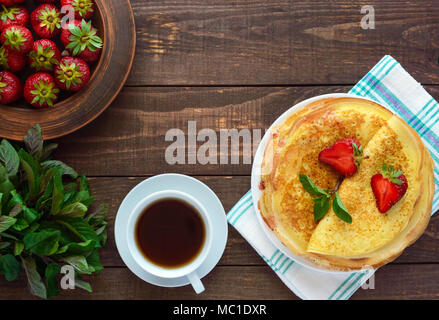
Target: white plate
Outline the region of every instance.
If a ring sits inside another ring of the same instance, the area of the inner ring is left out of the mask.
[[[263,192],[259,188],[261,177],[261,167],[265,149],[273,127],[281,124],[286,120],[289,115],[311,103],[325,98],[348,97],[376,102],[370,99],[357,96],[357,95],[341,93],[337,93],[335,94],[327,94],[314,97],[303,101],[295,105],[282,114],[270,127],[266,132],[256,152],[252,168],[251,183],[251,188],[254,207],[257,218],[263,230],[266,235],[274,245],[276,247],[284,254],[293,260],[302,265],[317,271],[333,273],[345,273],[347,272],[334,271],[328,270],[320,267],[300,256],[295,254],[279,240],[275,233],[268,227],[262,218],[258,205],[259,200]]]
[[[140,201],[150,194],[164,190],[175,190],[187,193],[196,197],[199,202],[204,206],[211,219],[213,228],[212,229],[213,237],[211,249],[205,261],[197,270],[198,275],[203,278],[214,268],[221,258],[226,246],[228,234],[228,229],[226,217],[224,209],[220,201],[214,192],[210,188],[200,181],[191,177],[179,174],[161,174],[145,180],[132,189],[127,195],[120,206],[116,217],[115,226],[115,237],[117,248],[122,259],[127,266],[133,273],[146,282],[159,286],[166,287],[178,287],[190,284],[187,277],[183,277],[170,279],[158,277],[147,272],[140,267],[131,256],[127,244],[127,229],[128,215]]]

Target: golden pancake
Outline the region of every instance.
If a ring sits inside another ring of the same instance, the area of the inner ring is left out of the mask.
[[[431,158],[416,132],[403,121],[381,106],[368,100],[353,98],[327,98],[312,103],[290,115],[281,125],[273,129],[271,138],[266,147],[262,167],[262,185],[264,189],[258,205],[265,222],[285,245],[294,252],[326,268],[342,270],[360,268],[361,262],[352,264],[350,258],[364,260],[365,255],[388,245],[408,228],[416,214],[415,206],[424,213],[426,207],[420,203],[422,189],[427,193],[424,203],[431,202],[434,189],[424,177],[432,174]],[[318,161],[318,153],[342,138],[356,138],[364,148],[366,156],[355,175],[344,179],[339,188],[340,197],[352,216],[354,223],[348,224],[339,219],[331,210],[321,221],[314,221],[312,197],[303,189],[299,179],[299,174],[304,174],[310,177],[318,186],[332,190],[343,178],[330,167]],[[409,189],[404,197],[386,215],[378,212],[370,183],[372,175],[379,172],[383,162],[390,164],[397,168],[401,166],[408,180]]]

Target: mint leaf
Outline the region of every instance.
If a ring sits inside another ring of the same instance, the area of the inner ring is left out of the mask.
[[[43,149],[43,140],[41,132],[41,128],[40,125],[36,125],[30,129],[25,136],[23,140],[25,145],[26,149],[30,155],[39,159],[42,153]]]
[[[314,220],[317,221],[323,218],[329,210],[331,201],[330,197],[325,196],[321,196],[321,197],[311,199],[314,201]]]
[[[47,266],[45,270],[45,275],[47,286],[47,297],[50,298],[59,294],[59,289],[57,280],[56,276],[60,273],[61,269],[60,268],[57,264],[53,263],[52,263],[48,265]]]
[[[49,256],[55,253],[58,249],[59,245],[60,231],[53,231],[43,230],[39,232],[32,232],[28,233],[24,236],[23,240],[25,247],[25,249],[30,251],[38,256]]]
[[[49,161],[42,162],[41,165],[43,168],[47,168],[58,167],[62,169],[62,175],[67,175],[71,177],[72,179],[76,179],[78,176],[77,172],[72,168],[63,162],[62,161],[54,160],[47,160]]]
[[[40,184],[39,165],[35,159],[28,153],[22,149],[18,152],[22,169],[25,171],[28,184],[29,191],[31,195],[31,199],[37,195],[39,191]]]
[[[1,233],[7,230],[14,225],[17,221],[18,220],[12,217],[6,216],[0,216],[0,233]]]
[[[38,273],[35,261],[32,257],[25,257],[27,258],[22,258],[22,263],[28,279],[29,286],[31,293],[41,298],[46,299],[47,297],[47,293],[46,288],[43,282],[42,282],[40,274]]]
[[[7,281],[12,281],[16,279],[19,275],[21,271],[21,267],[20,264],[14,256],[10,254],[8,254],[0,257],[0,270],[2,270],[4,274]]]
[[[62,209],[58,215],[61,216],[71,217],[74,218],[83,217],[87,211],[87,207],[83,204],[79,202],[75,202],[75,203],[68,205]]]
[[[7,170],[9,177],[15,176],[17,173],[19,168],[20,162],[19,156],[14,148],[7,140],[3,139],[1,142],[0,147],[0,160],[4,165]]]
[[[73,266],[75,270],[79,272],[81,274],[90,274],[94,272],[95,271],[93,267],[89,266],[89,265],[85,257],[80,255],[76,255],[78,256],[70,256],[63,259],[66,262]]]
[[[14,247],[13,253],[15,256],[19,256],[22,252],[24,249],[24,244],[20,241],[16,241]]]
[[[59,212],[63,204],[64,200],[64,190],[62,182],[62,172],[61,168],[57,168],[55,173],[53,177],[53,186],[52,201],[52,205],[50,213],[52,215],[57,215]]]
[[[306,191],[312,195],[319,196],[326,196],[330,197],[328,189],[323,189],[314,184],[314,183],[308,176],[303,174],[299,174],[299,179],[302,184],[302,185]]]
[[[86,291],[90,293],[92,293],[92,288],[90,284],[89,283],[82,280],[78,278],[75,278],[75,287],[77,287]]]
[[[349,213],[347,209],[342,202],[339,196],[338,192],[336,192],[333,201],[333,210],[334,212],[339,218],[347,223],[351,224],[352,222],[352,218]]]

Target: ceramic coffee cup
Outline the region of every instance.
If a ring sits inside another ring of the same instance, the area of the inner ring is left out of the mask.
[[[154,193],[141,200],[129,215],[127,227],[127,238],[128,248],[130,253],[139,266],[147,272],[161,278],[172,278],[187,277],[197,294],[204,292],[204,287],[197,273],[197,270],[205,260],[212,246],[212,231],[211,220],[204,207],[192,196],[183,192],[174,190],[167,190]],[[196,209],[200,216],[205,228],[205,239],[202,248],[196,257],[190,262],[180,267],[172,268],[166,268],[153,263],[144,256],[137,244],[135,235],[137,222],[143,212],[149,205],[163,199],[179,199],[191,205]]]

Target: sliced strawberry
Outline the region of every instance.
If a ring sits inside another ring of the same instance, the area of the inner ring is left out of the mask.
[[[362,147],[359,141],[355,139],[349,138],[344,138],[334,143],[331,147],[327,148],[320,152],[319,157],[319,161],[327,164],[333,167],[337,171],[341,174],[347,176],[352,175],[356,172],[361,160],[362,156]]]
[[[396,203],[403,197],[407,190],[408,186],[407,180],[405,176],[402,171],[398,170],[394,170],[392,166],[389,167],[383,163],[382,172],[374,175],[371,179],[371,186],[375,197],[378,210],[382,213],[386,212]]]

